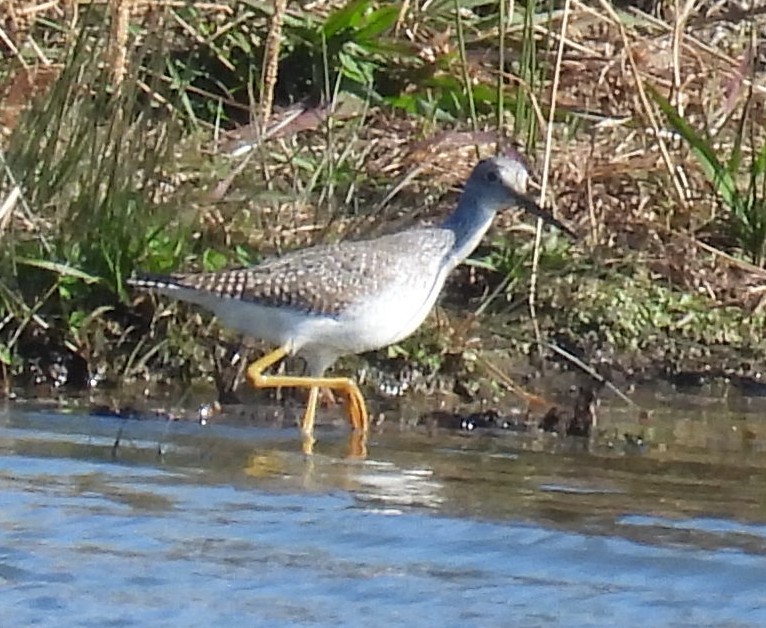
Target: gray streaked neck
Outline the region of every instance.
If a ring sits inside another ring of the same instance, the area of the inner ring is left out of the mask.
[[[455,209],[442,224],[441,228],[451,230],[456,238],[447,258],[447,264],[454,268],[469,256],[476,248],[493,221],[496,211],[479,202],[474,195],[464,190]]]

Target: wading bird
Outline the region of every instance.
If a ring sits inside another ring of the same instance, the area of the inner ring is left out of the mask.
[[[130,285],[202,306],[215,314],[222,324],[242,333],[269,342],[277,348],[247,367],[247,377],[255,388],[298,387],[310,389],[302,424],[305,451],[312,451],[314,423],[320,386],[341,392],[347,399],[347,415],[356,433],[362,435],[362,449],[368,426],[367,404],[354,380],[343,377],[325,377],[325,372],[339,357],[378,349],[400,341],[416,331],[431,310],[450,272],[475,250],[499,210],[517,206],[572,236],[572,232],[525,195],[529,172],[522,157],[514,151],[478,162],[469,177],[453,212],[440,225],[406,230],[374,239],[343,242],[297,250],[247,268],[212,273],[174,274],[167,276],[143,275],[129,279]],[[305,359],[307,372],[305,376],[267,375],[263,372],[286,356],[296,354]]]

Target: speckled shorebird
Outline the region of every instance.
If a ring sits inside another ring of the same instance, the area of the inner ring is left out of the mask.
[[[325,370],[341,356],[365,352],[393,344],[412,334],[422,323],[434,305],[449,273],[476,248],[498,211],[515,205],[572,235],[569,230],[525,195],[529,173],[524,159],[514,151],[481,161],[474,168],[452,213],[441,225],[407,230],[374,239],[316,246],[269,259],[253,267],[219,272],[163,276],[145,275],[129,279],[131,285],[196,304],[212,311],[224,325],[279,347],[247,367],[247,378],[256,388],[279,387],[302,387],[310,390],[301,429],[311,441],[320,386],[342,392],[348,400],[347,414],[354,429],[366,434],[369,419],[363,396],[353,379],[324,376]],[[264,375],[264,371],[287,355],[302,355],[307,365],[307,376]]]

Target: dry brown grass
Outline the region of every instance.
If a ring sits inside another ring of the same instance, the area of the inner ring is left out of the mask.
[[[632,27],[619,18],[605,2],[596,10],[576,1],[567,37],[572,42],[562,68],[563,83],[558,107],[589,110],[602,119],[588,132],[554,142],[553,188],[558,191],[557,206],[591,232],[591,243],[617,252],[639,252],[652,271],[684,290],[707,293],[715,302],[753,306],[760,301],[759,291],[747,288],[763,281],[764,271],[737,260],[708,242],[720,208],[689,149],[663,127],[656,109],[646,96],[645,85],[650,84],[662,91],[695,127],[714,129],[723,153],[736,132],[736,118],[726,118],[743,104],[751,87],[753,109],[763,111],[766,83],[758,51],[751,50],[747,30],[752,23],[763,31],[766,25],[763,13],[751,16],[751,22],[734,21],[733,3],[719,6],[710,16],[686,11],[657,20],[641,14]],[[716,43],[709,43],[720,29],[728,33]]]
[[[608,2],[597,5],[576,0],[572,4],[559,71],[561,79],[555,102],[558,111],[580,114],[593,120],[572,134],[567,124],[556,123],[551,131],[550,200],[561,214],[589,235],[589,248],[603,258],[634,259],[682,290],[705,294],[717,303],[762,308],[764,272],[731,254],[731,243],[717,239],[722,208],[688,147],[665,127],[659,112],[648,96],[646,85],[652,85],[672,101],[694,127],[710,130],[723,155],[737,131],[738,114],[751,92],[751,115],[761,122],[757,132],[764,139],[763,117],[766,88],[763,35],[766,31],[766,10],[743,13],[735,3],[666,3],[658,9],[659,17],[632,10],[618,15]],[[421,176],[442,185],[459,183],[473,160],[471,151],[434,150],[426,161],[414,138],[397,133],[380,153],[386,157],[385,171],[396,181],[418,168]],[[493,82],[498,69],[491,53],[471,59],[470,75],[476,80]],[[561,11],[536,29],[541,38],[560,39]],[[551,90],[539,96],[542,110],[552,107]],[[529,157],[541,164],[543,151]],[[762,35],[753,43],[750,29]],[[555,66],[555,45],[548,61]]]

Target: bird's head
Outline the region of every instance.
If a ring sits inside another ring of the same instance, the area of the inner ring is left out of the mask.
[[[574,233],[526,195],[529,170],[527,162],[517,151],[511,149],[502,154],[480,161],[474,168],[464,187],[463,194],[471,198],[482,210],[495,212],[512,207],[518,207],[556,227],[571,237],[575,237]]]

